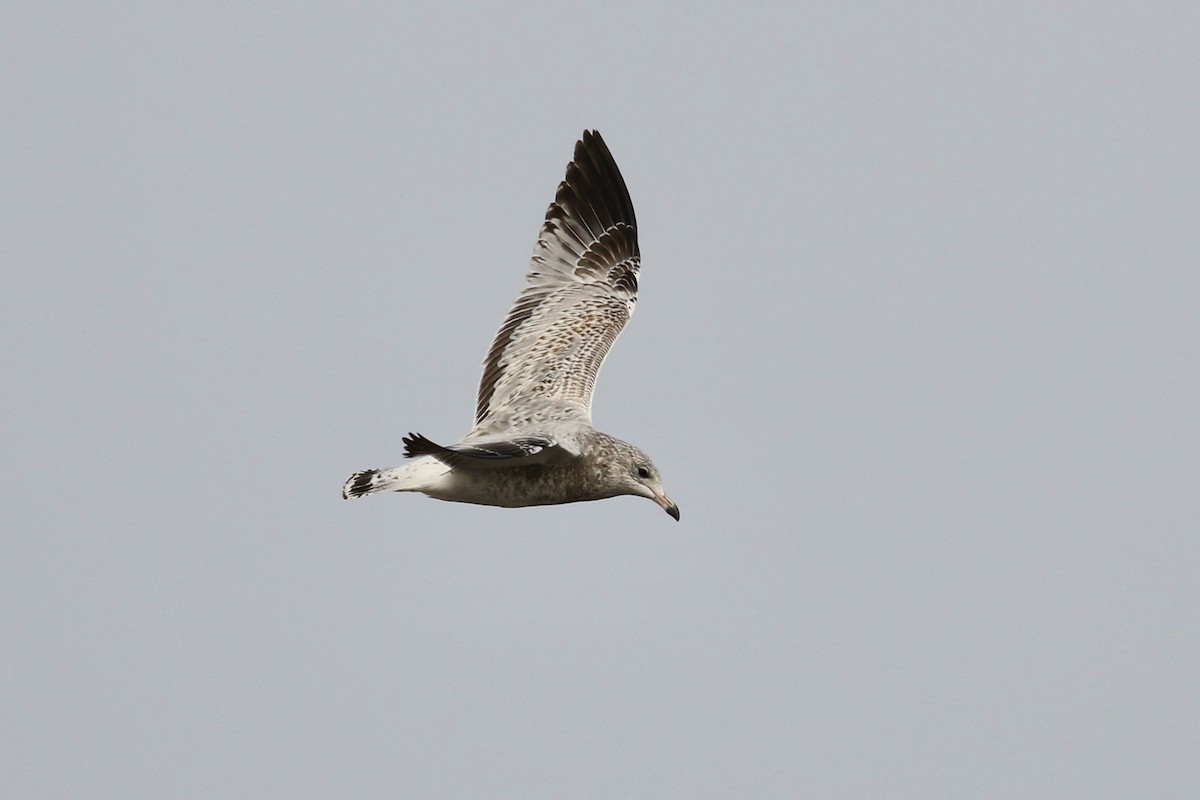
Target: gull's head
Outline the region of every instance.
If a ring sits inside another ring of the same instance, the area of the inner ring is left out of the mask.
[[[622,441],[614,465],[617,469],[615,477],[621,489],[621,493],[644,497],[654,501],[677,521],[681,518],[678,506],[665,494],[660,474],[649,457],[639,449]]]

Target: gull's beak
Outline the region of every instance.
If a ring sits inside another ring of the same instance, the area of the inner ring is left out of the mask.
[[[672,517],[678,522],[680,519],[680,511],[677,505],[672,502],[669,498],[664,495],[659,494],[655,494],[654,501],[659,505]]]

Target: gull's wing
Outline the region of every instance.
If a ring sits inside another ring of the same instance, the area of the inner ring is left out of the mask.
[[[569,446],[546,436],[523,436],[443,446],[433,442],[422,435],[410,433],[404,440],[406,457],[432,456],[449,467],[478,470],[542,464],[566,464],[578,458],[579,454]]]
[[[574,419],[590,424],[590,408],[596,377],[604,358],[632,313],[636,301],[640,260],[633,206],[621,174],[601,136],[593,131],[585,131],[546,217],[534,250],[527,285],[504,321],[486,358],[477,401],[476,432],[526,426],[536,422]]]

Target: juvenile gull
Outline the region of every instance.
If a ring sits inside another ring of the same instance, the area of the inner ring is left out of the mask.
[[[534,249],[527,284],[504,321],[488,353],[478,394],[474,428],[458,443],[442,446],[417,433],[404,437],[405,456],[414,460],[400,467],[355,472],[343,486],[344,499],[385,491],[415,491],[442,500],[508,507],[569,503],[631,494],[653,500],[678,521],[679,507],[665,495],[659,473],[648,456],[636,447],[591,427],[591,404],[596,377],[606,355],[633,312],[637,297],[640,262],[634,209],[620,171],[598,132],[585,130],[549,209]]]

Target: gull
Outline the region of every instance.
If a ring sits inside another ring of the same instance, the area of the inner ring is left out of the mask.
[[[640,448],[592,428],[591,407],[596,378],[607,354],[632,314],[637,300],[640,259],[634,210],[624,181],[610,151],[597,131],[584,131],[548,211],[536,242],[525,286],[501,326],[484,361],[473,429],[455,444],[441,445],[413,432],[402,439],[409,463],[388,469],[369,469],[352,474],[343,486],[344,499],[387,491],[418,492],[440,500],[506,507],[519,507],[589,501],[630,494],[652,500],[678,522],[681,511],[665,494],[658,469]]]

